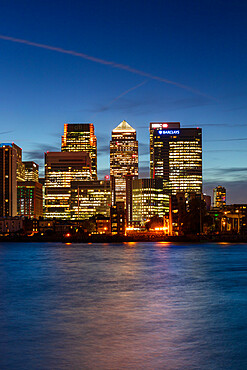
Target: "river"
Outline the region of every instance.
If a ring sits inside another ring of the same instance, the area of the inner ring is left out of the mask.
[[[0,251],[0,368],[4,370],[21,369],[208,369],[247,369],[247,244],[229,244],[225,243],[209,244],[135,243],[107,244],[18,243],[1,243]]]

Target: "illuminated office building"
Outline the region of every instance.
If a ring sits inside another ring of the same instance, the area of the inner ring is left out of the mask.
[[[87,219],[93,216],[100,214],[106,217],[110,217],[111,194],[110,191],[110,181],[102,180],[95,180],[91,181],[71,181],[71,192],[70,207],[71,219],[76,220]]]
[[[46,152],[45,157],[45,218],[52,218],[54,217],[63,219],[70,218],[70,207],[71,181],[87,181],[92,179],[91,170],[91,162],[89,154],[85,152]]]
[[[91,123],[78,123],[74,124],[70,123],[70,124],[66,123],[68,124],[64,124],[64,134],[62,137],[62,146],[61,148],[62,152],[73,152],[84,151],[90,154],[91,161],[92,175],[93,179],[97,180],[97,139],[95,135],[94,129],[94,125]]]
[[[162,179],[151,179],[148,178],[144,179],[139,179],[133,180],[132,194],[133,218],[133,222],[141,222],[143,225],[147,220],[156,215],[162,217],[169,213],[169,195],[164,194],[163,187],[163,183]]]
[[[122,202],[126,203],[126,176],[132,176],[134,180],[134,178],[138,178],[138,142],[136,139],[136,130],[134,129],[124,120],[112,131],[112,138],[110,142],[110,171],[112,186],[112,202],[113,206],[116,202]]]
[[[38,218],[43,215],[43,201],[42,188],[42,184],[32,181],[25,181],[23,182],[18,182],[17,189],[17,214],[20,216],[24,216],[30,218]]]
[[[39,165],[36,163],[32,161],[24,161],[23,163],[25,166],[25,181],[28,181],[39,182]]]
[[[150,130],[150,178],[154,178],[154,163],[153,159],[154,145],[154,138],[153,140],[154,131],[157,129],[161,129],[159,130],[165,129],[169,127],[170,129],[174,128],[180,128],[180,123],[178,122],[151,122],[149,132]]]
[[[0,146],[0,217],[12,217],[17,215],[17,181],[25,181],[25,168],[22,162],[22,149],[13,143],[2,143]]]
[[[226,190],[225,188],[221,186],[217,186],[217,187],[213,189],[213,201],[214,207],[221,208],[226,205]]]
[[[175,194],[180,191],[185,192],[191,192],[202,193],[202,132],[200,128],[180,128],[180,123],[171,123],[150,123],[150,145],[151,143],[151,131],[152,133],[152,146],[151,155],[152,159],[151,174],[153,178],[161,178],[166,192],[170,194]]]

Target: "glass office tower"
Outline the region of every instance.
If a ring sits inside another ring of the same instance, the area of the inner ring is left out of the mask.
[[[90,154],[91,161],[92,175],[93,179],[97,180],[97,139],[95,135],[94,129],[94,125],[91,123],[74,123],[76,124],[68,123],[64,124],[64,134],[62,137],[62,144],[61,148],[62,152],[73,152],[84,151]]]
[[[126,176],[132,176],[133,179],[138,177],[138,142],[136,139],[136,130],[134,129],[124,120],[112,131],[112,139],[110,142],[110,171],[112,186],[112,204],[114,205],[118,201],[126,203]]]
[[[189,192],[202,193],[202,130],[199,128],[180,128],[180,123],[151,123],[150,126],[150,153],[152,161],[151,168],[151,174],[152,178],[159,178],[163,179],[164,188],[168,194],[175,194],[178,192]]]

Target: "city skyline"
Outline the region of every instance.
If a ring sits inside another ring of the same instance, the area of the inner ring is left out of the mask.
[[[112,129],[124,119],[136,129],[139,143],[140,177],[149,177],[149,122],[180,121],[183,127],[203,127],[203,172],[204,192],[211,195],[214,187],[221,185],[227,188],[227,202],[234,203],[245,202],[247,198],[246,184],[247,179],[246,158],[247,117],[246,104],[246,50],[244,46],[246,31],[245,15],[247,4],[240,1],[195,2],[187,1],[145,3],[137,1],[133,4],[128,1],[123,4],[110,1],[83,4],[60,1],[60,5],[27,1],[24,5],[15,0],[2,5],[0,20],[0,39],[2,80],[0,90],[1,101],[0,106],[0,142],[14,142],[23,148],[23,161],[34,161],[44,166],[43,152],[60,150],[60,138],[63,133],[63,124],[67,122],[93,122],[98,143],[98,172],[101,177],[109,170],[109,142]]]

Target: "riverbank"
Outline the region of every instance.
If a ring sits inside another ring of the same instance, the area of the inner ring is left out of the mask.
[[[0,243],[3,242],[52,242],[75,243],[112,243],[135,242],[153,242],[194,243],[221,242],[236,243],[247,243],[247,235],[199,235],[175,236],[148,235],[146,236],[130,235],[132,236],[112,235],[103,235],[79,236],[75,235],[69,236],[57,235],[41,235],[35,234],[31,236],[4,236],[0,237]]]

